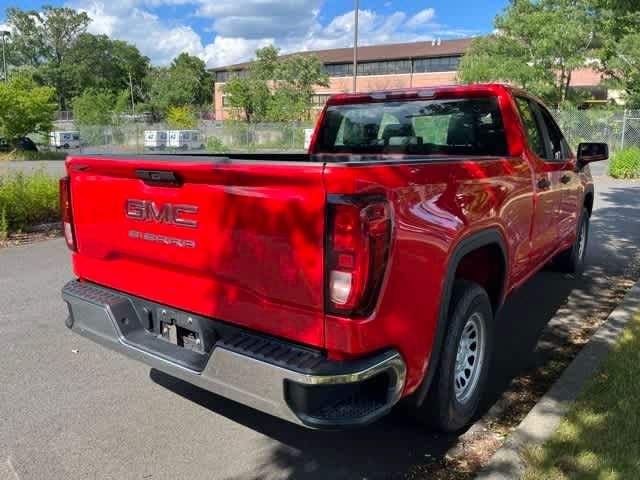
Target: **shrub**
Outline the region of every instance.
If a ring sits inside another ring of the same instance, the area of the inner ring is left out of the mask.
[[[229,149],[219,138],[215,137],[208,137],[206,143],[206,148],[207,152],[214,153],[228,153]]]
[[[171,107],[168,112],[167,117],[167,123],[171,129],[191,129],[196,127],[198,123],[196,118],[195,111],[192,106],[182,106],[180,107]]]
[[[12,170],[0,176],[0,211],[2,215],[0,219],[0,231],[4,223],[6,233],[22,230],[26,227],[42,223],[57,221],[60,217],[59,212],[58,183],[57,179],[47,174],[41,167],[30,174],[19,171]]]
[[[53,151],[47,150],[41,150],[37,152],[29,151],[23,151],[13,150],[15,151],[0,154],[0,161],[28,161],[51,160],[64,160],[68,156],[66,152]]]
[[[612,177],[624,179],[633,178],[640,178],[640,147],[634,147],[636,146],[623,149],[615,155],[610,162],[609,172]]]

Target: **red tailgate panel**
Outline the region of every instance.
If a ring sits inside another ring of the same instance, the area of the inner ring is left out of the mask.
[[[322,179],[322,165],[267,162],[188,163],[184,162],[107,160],[77,157],[67,160],[71,181],[72,201],[78,248],[73,260],[76,276],[90,281],[171,306],[315,346],[324,346],[323,309],[323,273],[324,189]],[[167,204],[197,206],[198,214],[184,216],[199,223],[197,228],[128,218],[124,212],[129,199],[152,201],[159,208]],[[150,186],[136,177],[136,169],[174,171],[185,181],[181,187]],[[195,249],[130,237],[131,231],[194,242]]]

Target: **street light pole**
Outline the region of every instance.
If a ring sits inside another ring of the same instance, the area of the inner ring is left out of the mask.
[[[355,8],[354,15],[355,13],[354,34],[353,61],[353,92],[355,93],[357,90],[357,77],[358,73],[357,71],[358,57],[359,23],[359,0],[355,0]]]
[[[5,50],[5,37],[6,35],[10,35],[10,32],[6,31],[0,31],[0,35],[2,38],[2,46],[3,68],[3,79],[6,83],[8,81],[8,77],[7,66]]]

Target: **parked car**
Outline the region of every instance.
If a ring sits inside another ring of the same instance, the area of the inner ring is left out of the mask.
[[[77,333],[185,381],[270,414],[311,428],[338,428],[366,424],[384,416],[402,397],[419,419],[429,418],[443,431],[459,431],[475,417],[485,385],[496,326],[495,317],[506,297],[553,259],[566,272],[580,273],[584,265],[595,192],[588,164],[608,157],[606,144],[581,144],[575,156],[550,113],[539,99],[509,86],[491,84],[336,95],[330,98],[321,115],[308,154],[234,154],[120,158],[71,155],[65,162],[69,176],[60,182],[66,241],[72,252],[75,277],[62,291],[70,313],[66,325]]]
[[[4,138],[0,138],[0,152],[7,152],[15,150],[22,151],[28,151],[37,152],[38,150],[37,146],[30,138],[26,137],[21,137],[16,140],[10,141]]]

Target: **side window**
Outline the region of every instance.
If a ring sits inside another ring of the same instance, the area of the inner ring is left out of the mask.
[[[549,142],[549,149],[551,152],[551,161],[565,161],[569,156],[569,150],[568,145],[555,121],[547,110],[541,106],[537,106],[548,132]]]
[[[543,159],[547,157],[547,152],[545,146],[544,135],[536,119],[536,115],[529,100],[521,97],[516,97],[515,100],[521,117],[523,122],[524,126],[531,150],[539,157]]]

